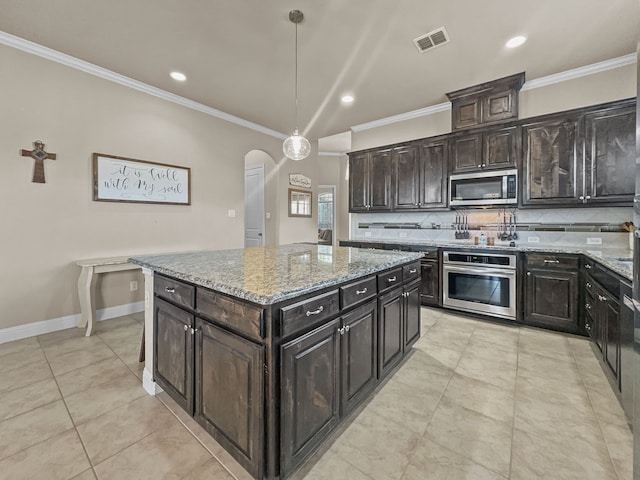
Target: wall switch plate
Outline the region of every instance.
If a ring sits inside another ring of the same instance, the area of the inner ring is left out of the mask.
[[[228,210],[228,216],[229,218],[233,218],[236,217],[236,210]]]
[[[600,237],[588,237],[587,240],[587,244],[590,245],[602,245],[602,238]]]
[[[364,235],[366,237],[371,237],[371,232],[365,232]]]
[[[407,232],[401,232],[403,231],[399,232],[399,237],[402,238],[406,238],[407,236]]]
[[[137,291],[138,289],[138,282],[136,281],[130,281],[130,291]]]
[[[271,214],[270,212],[266,212],[266,219],[270,219],[271,218]]]
[[[540,237],[538,236],[528,236],[527,238],[527,242],[530,243],[539,243],[540,241]]]

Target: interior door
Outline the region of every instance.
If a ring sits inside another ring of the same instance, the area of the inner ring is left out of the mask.
[[[245,169],[245,198],[244,202],[245,210],[245,247],[260,246],[264,246],[264,165],[249,167]]]

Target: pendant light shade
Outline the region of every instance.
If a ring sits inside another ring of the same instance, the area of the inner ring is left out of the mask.
[[[298,10],[293,10],[289,12],[289,20],[295,24],[295,99],[295,126],[293,134],[284,141],[283,146],[283,152],[289,159],[297,161],[306,158],[310,152],[310,143],[304,136],[300,135],[297,127],[298,117],[298,76],[297,72],[298,60],[298,43],[297,32],[298,24],[303,20],[304,16],[302,12]]]

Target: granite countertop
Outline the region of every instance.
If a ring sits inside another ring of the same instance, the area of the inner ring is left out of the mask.
[[[432,247],[478,250],[499,250],[503,251],[508,250],[527,252],[563,253],[582,254],[600,263],[629,281],[633,281],[633,251],[629,249],[609,248],[596,248],[599,246],[579,246],[544,244],[516,244],[515,248],[505,244],[490,246],[481,246],[462,241],[419,241],[411,240],[405,241],[401,239],[397,240],[367,239],[356,239],[347,241],[382,244]]]
[[[130,262],[185,281],[262,305],[268,305],[374,273],[421,258],[423,254],[416,252],[401,252],[300,244],[275,247],[251,247],[242,249],[177,253],[173,254],[136,256],[129,258]]]

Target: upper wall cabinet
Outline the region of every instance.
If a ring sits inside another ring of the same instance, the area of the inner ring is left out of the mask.
[[[530,123],[525,123],[522,128],[523,148],[523,206],[582,205],[613,204],[628,205],[633,199],[635,185],[635,99],[608,104],[604,106],[551,115]]]
[[[451,173],[458,173],[494,169],[513,168],[517,167],[520,150],[518,140],[518,127],[512,126],[504,128],[494,128],[481,132],[465,135],[455,135],[451,140]]]
[[[620,202],[632,202],[635,190],[636,120],[635,102],[631,103],[627,103],[609,109],[605,109],[585,115],[585,203]]]
[[[446,94],[452,104],[452,131],[496,123],[518,118],[518,94],[525,81],[525,73],[517,74],[452,92]]]
[[[447,172],[448,140],[444,137],[438,137],[396,148],[393,152],[393,210],[413,210],[443,208],[447,207],[447,192],[446,188]]]
[[[384,149],[366,152],[360,152],[350,155],[349,164],[349,211],[354,212],[360,212],[387,211],[391,210],[391,185],[392,153],[391,149]]]

